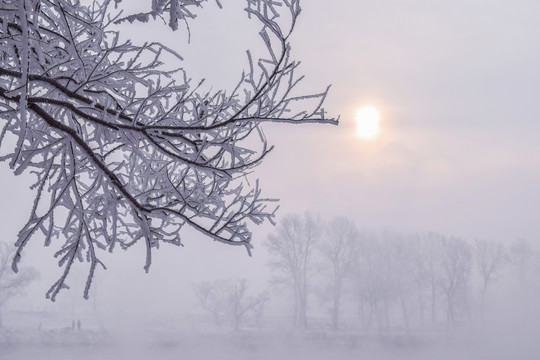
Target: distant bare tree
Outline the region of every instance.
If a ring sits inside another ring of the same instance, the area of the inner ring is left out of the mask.
[[[243,322],[249,313],[253,313],[257,326],[259,326],[264,306],[269,299],[268,295],[265,291],[255,297],[248,294],[248,285],[246,279],[230,280],[215,280],[212,282],[202,282],[196,285],[194,289],[199,305],[205,310],[211,313],[215,324],[219,326],[223,324],[224,320],[229,319],[232,328],[236,331],[240,329]]]
[[[359,247],[357,252],[355,261],[353,262],[351,274],[353,279],[353,290],[357,300],[358,310],[362,324],[368,332],[370,329],[374,318],[377,323],[378,331],[382,332],[384,326],[381,305],[386,294],[385,274],[382,272],[384,255],[377,237],[373,234],[361,233]],[[368,312],[366,315],[366,306]]]
[[[220,326],[224,319],[226,311],[226,307],[224,295],[226,292],[226,283],[222,280],[215,280],[212,282],[207,281],[199,283],[194,286],[194,290],[199,306],[212,315],[215,325]]]
[[[16,248],[12,245],[4,242],[0,242],[0,327],[2,327],[2,310],[7,301],[12,298],[21,293],[30,283],[38,278],[38,274],[36,270],[32,268],[22,268],[19,273],[14,273],[10,267],[11,262],[16,253]]]
[[[253,315],[255,323],[255,324],[259,330],[262,328],[264,314],[267,302],[270,300],[270,295],[268,291],[265,291],[261,293],[255,298],[257,299],[252,306],[251,311]]]
[[[357,257],[353,265],[354,290],[359,306],[359,312],[368,331],[374,318],[376,320],[379,333],[390,330],[392,326],[392,308],[397,300],[405,328],[408,329],[408,311],[405,298],[410,291],[404,287],[411,287],[406,282],[410,281],[409,266],[407,262],[411,252],[407,238],[401,234],[387,231],[381,231],[370,233],[363,232],[360,236],[360,245]],[[366,304],[369,311],[367,318],[365,312]],[[404,254],[398,254],[401,250]]]
[[[424,326],[426,317],[426,298],[430,289],[430,274],[425,252],[422,248],[423,244],[422,236],[418,234],[414,234],[410,236],[411,247],[413,248],[413,253],[410,262],[410,267],[412,282],[415,288],[416,296],[416,304],[417,304],[420,317],[420,325]]]
[[[307,328],[307,313],[308,295],[310,291],[310,286],[309,281],[314,271],[313,262],[314,251],[322,233],[322,228],[319,220],[315,218],[307,212],[303,217],[298,215],[288,215],[283,218],[278,225],[275,234],[270,234],[265,244],[273,259],[270,263],[271,267],[282,275],[273,280],[287,286],[292,290],[294,297],[294,325],[301,328]]]
[[[521,289],[523,299],[525,299],[529,285],[531,280],[532,270],[534,266],[535,258],[538,256],[530,241],[520,238],[514,241],[513,241],[509,249],[509,261],[515,269]]]
[[[334,330],[339,329],[339,315],[344,283],[345,280],[352,270],[352,266],[357,256],[359,236],[356,226],[350,219],[343,217],[336,217],[325,228],[324,234],[321,238],[318,247],[323,258],[328,263],[331,274],[331,280],[330,285],[332,296],[331,325]]]
[[[118,9],[119,0],[6,0],[0,7],[0,119],[4,124],[0,137],[3,154],[0,159],[9,163],[15,174],[27,173],[35,175],[36,197],[27,223],[22,229],[16,242],[18,249],[12,267],[16,272],[25,247],[32,238],[43,234],[46,246],[60,240],[56,257],[64,272],[46,294],[53,301],[61,290],[67,288],[66,279],[75,261],[88,262],[89,267],[84,296],[88,296],[94,272],[98,266],[105,268],[98,255],[101,250],[126,249],[141,241],[146,247],[146,272],[151,264],[151,251],[164,243],[180,245],[184,227],[190,228],[217,242],[244,247],[250,252],[252,245],[248,221],[257,224],[273,218],[276,208],[269,199],[262,196],[258,182],[248,183],[244,176],[260,163],[271,150],[261,128],[262,123],[337,123],[336,119],[327,119],[322,105],[327,93],[306,94],[297,90],[301,76],[297,75],[298,63],[291,58],[290,38],[301,10],[299,0],[248,0],[245,12],[261,26],[260,35],[267,52],[259,59],[253,59],[248,51],[247,70],[240,74],[238,83],[234,89],[205,91],[193,84],[182,68],[181,55],[157,42],[138,45],[130,41],[121,42],[119,30],[110,26],[122,19]],[[195,17],[191,10],[204,2],[189,0],[152,0],[150,12],[126,16],[127,21],[143,21],[168,15],[170,28],[177,29],[179,24]]]
[[[264,306],[269,299],[268,294],[264,292],[254,297],[247,294],[247,279],[239,279],[241,280],[232,281],[230,287],[228,296],[232,323],[232,326],[235,331],[239,330],[246,316],[250,312],[255,313],[257,325],[260,326],[260,317],[264,309]]]
[[[483,319],[485,315],[485,302],[487,290],[490,284],[496,281],[499,274],[506,264],[507,264],[508,258],[502,243],[480,239],[475,239],[473,250],[474,260],[482,281],[481,298],[481,318]]]
[[[444,237],[440,234],[433,232],[429,232],[424,234],[419,235],[420,247],[420,260],[423,264],[419,266],[425,266],[427,273],[428,282],[431,304],[431,318],[432,326],[435,326],[437,322],[437,317],[438,299],[440,294],[439,279],[443,271],[442,267],[444,254],[443,253],[442,244]]]
[[[441,288],[445,297],[447,308],[447,317],[448,321],[453,322],[457,321],[458,310],[461,305],[468,312],[467,294],[472,266],[472,258],[470,246],[460,238],[452,237],[442,239],[442,271],[439,280]]]
[[[407,298],[411,291],[413,283],[413,268],[415,257],[414,251],[417,249],[414,246],[413,238],[399,233],[387,233],[389,250],[389,255],[388,260],[393,288],[398,300],[403,320],[403,325],[408,333],[410,330],[409,311],[407,303]]]

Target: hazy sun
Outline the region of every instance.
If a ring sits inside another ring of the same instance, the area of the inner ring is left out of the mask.
[[[375,108],[371,106],[366,106],[361,108],[357,111],[355,119],[356,121],[356,133],[358,137],[365,139],[370,139],[375,138],[379,134],[380,130],[379,125],[380,119],[380,115],[379,111]]]

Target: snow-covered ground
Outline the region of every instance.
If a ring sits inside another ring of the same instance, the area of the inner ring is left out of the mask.
[[[254,359],[266,360],[275,359],[378,359],[382,360],[407,359],[445,360],[456,359],[464,360],[505,359],[536,360],[540,347],[534,343],[535,334],[516,336],[502,332],[488,336],[477,336],[470,330],[452,333],[405,335],[407,334],[368,335],[352,332],[309,331],[301,332],[284,331],[246,330],[234,332],[222,328],[195,333],[173,328],[150,328],[103,330],[94,329],[80,330],[69,328],[41,330],[36,329],[0,330],[0,359],[13,360],[52,360],[71,359],[84,360],[97,359],[101,360],[116,359],[142,360],[195,359],[243,360]]]

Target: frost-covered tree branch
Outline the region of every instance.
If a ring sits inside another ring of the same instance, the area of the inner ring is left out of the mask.
[[[146,270],[151,266],[151,249],[162,243],[181,245],[181,229],[187,226],[218,242],[245,247],[249,252],[252,246],[248,222],[257,224],[273,218],[276,208],[272,201],[262,196],[258,182],[251,187],[243,177],[272,150],[261,129],[262,122],[337,124],[337,120],[326,118],[322,106],[328,91],[308,95],[298,92],[297,86],[302,77],[297,75],[298,62],[291,60],[289,38],[300,12],[299,1],[248,0],[246,13],[261,24],[260,34],[268,55],[256,61],[248,52],[249,66],[234,89],[205,92],[191,82],[181,67],[181,56],[160,43],[137,44],[119,41],[119,32],[110,26],[124,17],[114,8],[120,1],[103,0],[84,5],[78,0],[5,0],[0,10],[0,118],[4,124],[0,137],[4,161],[8,161],[15,174],[34,173],[36,197],[28,221],[20,232],[16,244],[18,248],[12,267],[16,272],[26,243],[40,234],[45,237],[45,244],[62,244],[56,254],[63,273],[46,295],[53,300],[61,289],[67,288],[66,279],[75,261],[88,262],[90,266],[85,292],[87,298],[96,267],[106,267],[99,258],[99,251],[112,251],[117,245],[125,250],[141,240],[147,247]],[[195,19],[191,8],[201,5],[199,0],[153,0],[150,14],[124,18],[131,22],[169,14],[169,25],[176,30],[178,20]],[[174,64],[164,61],[171,55],[178,61]],[[282,12],[287,12],[287,24],[283,24]]]

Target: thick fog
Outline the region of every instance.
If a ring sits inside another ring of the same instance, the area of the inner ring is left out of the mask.
[[[302,62],[299,71],[307,76],[299,86],[309,92],[319,92],[332,85],[324,107],[329,116],[340,116],[340,125],[264,124],[264,135],[274,148],[248,176],[248,182],[258,179],[266,197],[280,199],[275,223],[252,224],[254,250],[251,258],[243,247],[226,246],[187,228],[181,235],[183,247],[164,244],[154,251],[149,273],[144,271],[146,249],[143,243],[99,255],[108,270],[97,269],[88,301],[83,296],[89,264],[75,262],[67,281],[71,288],[60,291],[54,303],[44,295],[63,272],[53,255],[62,244],[45,245],[36,238],[25,248],[19,276],[26,282],[17,294],[7,297],[0,286],[0,359],[12,359],[262,359],[528,359],[540,359],[540,143],[540,111],[538,105],[540,77],[540,2],[530,0],[396,1],[303,0],[301,15],[291,38],[292,56]],[[184,68],[196,82],[205,77],[203,88],[233,88],[248,63],[245,50],[251,49],[254,57],[265,50],[253,21],[244,16],[244,2],[223,2],[223,10],[210,1],[189,24],[189,42],[185,24],[176,33],[158,21],[119,25],[122,36],[136,42],[161,41],[184,56]],[[1,262],[28,218],[35,194],[32,174],[15,175],[6,162],[0,163]],[[382,125],[378,136],[367,141],[355,135],[355,112],[364,105],[378,108]],[[11,275],[10,264],[0,273],[0,285]]]

